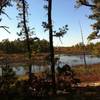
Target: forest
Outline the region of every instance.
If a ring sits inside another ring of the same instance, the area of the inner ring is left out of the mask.
[[[27,52],[25,45],[25,41],[27,40],[22,40],[18,39],[13,41],[10,41],[7,39],[3,40],[0,42],[0,50],[2,55],[3,51],[5,53],[12,54],[16,53],[14,54],[19,53],[20,55],[20,53],[24,54],[22,53],[27,53]],[[83,54],[84,51],[83,50],[84,45],[82,43],[78,43],[78,44],[70,46],[71,47],[59,47],[55,46],[54,49],[55,54],[60,54],[75,55],[79,55]],[[49,53],[49,41],[45,40],[46,39],[40,40],[41,39],[35,40],[31,38],[30,39],[31,51],[34,53]],[[100,55],[100,42],[96,42],[98,43],[90,43],[86,45],[85,46],[85,52],[87,55],[91,55],[99,57]]]
[[[16,53],[26,53],[27,51],[26,47],[25,46],[25,41],[27,40],[22,40],[18,39],[13,41],[10,41],[7,39],[3,40],[0,42],[0,51],[6,53],[10,54],[11,52],[11,54]],[[31,49],[33,52],[40,53],[44,53],[45,51],[45,53],[49,52],[49,42],[46,40],[38,40],[30,39],[30,43]]]
[[[34,28],[31,28],[30,22],[34,22],[34,21],[38,22],[39,19],[37,20],[34,19],[30,20],[31,13],[30,15],[29,9],[31,4],[30,4],[28,0],[0,0],[0,29],[7,32],[7,33],[12,35],[8,26],[7,25],[3,25],[4,17],[5,16],[10,20],[10,16],[14,15],[9,15],[7,12],[10,7],[13,11],[13,7],[15,7],[17,14],[16,29],[20,30],[15,32],[19,38],[18,38],[14,40],[10,40],[9,38],[3,39],[0,41],[0,100],[48,100],[46,99],[53,100],[90,100],[88,99],[95,100],[100,100],[100,63],[93,63],[92,65],[92,61],[91,59],[91,64],[87,64],[87,59],[90,59],[87,56],[89,55],[92,60],[93,57],[97,57],[96,60],[100,57],[100,42],[90,42],[92,41],[100,38],[100,33],[99,35],[100,27],[100,0],[73,0],[75,4],[73,6],[78,10],[82,7],[83,7],[85,11],[85,7],[89,8],[90,12],[91,11],[90,15],[88,15],[88,19],[92,19],[94,23],[90,26],[92,27],[92,32],[87,35],[87,39],[88,43],[86,45],[84,41],[85,36],[84,38],[82,27],[80,22],[80,29],[82,42],[80,42],[70,46],[63,46],[62,44],[62,40],[66,34],[67,34],[70,29],[69,27],[70,25],[66,23],[58,28],[58,30],[55,29],[56,25],[52,15],[54,10],[53,0],[43,0],[44,3],[42,8],[40,9],[45,11],[44,15],[46,15],[45,21],[42,21],[41,26],[41,27],[45,30],[43,31],[48,33],[48,39],[41,38],[36,35],[34,31]],[[79,58],[81,63],[81,60],[80,55],[84,56],[82,57],[83,64],[69,65],[68,62],[64,62],[66,63],[61,62],[61,56],[65,61],[66,59],[71,60],[71,59],[66,58],[65,55],[68,57],[73,56],[74,60],[72,61],[76,64]],[[56,46],[54,46],[54,45],[57,40],[56,38],[58,38],[61,44],[60,47],[58,41]],[[55,13],[59,12],[58,9]],[[32,13],[36,13],[36,11],[34,12],[30,12]],[[1,32],[1,36],[0,39],[2,37],[2,33]],[[41,36],[44,36],[42,32]],[[39,70],[35,72],[34,70],[38,70],[37,69]],[[35,6],[36,4],[31,5]],[[74,37],[77,35],[76,33]],[[78,38],[77,36],[77,40],[78,42]],[[65,1],[68,2],[67,0]]]

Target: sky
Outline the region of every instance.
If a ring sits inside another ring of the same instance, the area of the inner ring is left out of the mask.
[[[82,41],[81,36],[79,21],[81,24],[82,30],[84,38],[85,43],[88,43],[87,39],[88,35],[92,32],[92,29],[90,25],[93,24],[94,21],[90,20],[87,16],[91,13],[90,9],[88,7],[84,7],[76,8],[74,7],[76,3],[75,4],[75,0],[53,0],[52,5],[53,5],[52,10],[53,29],[54,30],[58,30],[60,26],[61,27],[67,24],[69,29],[66,35],[62,38],[61,39],[62,42],[60,42],[59,38],[54,37],[54,46],[71,46],[76,44]],[[32,36],[35,37],[39,37],[40,39],[44,39],[49,40],[49,37],[48,32],[44,32],[44,30],[42,26],[42,22],[45,21],[47,21],[47,12],[44,8],[43,10],[44,3],[45,4],[47,3],[43,0],[28,0],[29,6],[29,25],[32,29],[34,26],[35,30],[34,30],[36,35]],[[9,28],[10,34],[5,31],[5,30],[0,28],[0,41],[4,39],[8,39],[13,40],[19,38],[16,33],[20,30],[16,28],[18,23],[16,16],[17,16],[17,11],[15,6],[12,7],[7,7],[5,11],[10,17],[10,19],[8,18],[4,15],[1,16],[3,20],[0,23],[0,27],[1,25],[8,26]]]

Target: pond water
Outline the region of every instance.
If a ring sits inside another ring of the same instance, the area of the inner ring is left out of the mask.
[[[57,66],[59,62],[59,66],[63,66],[65,64],[69,64],[67,65],[73,66],[81,64],[84,64],[84,61],[83,56],[73,56],[63,55],[59,55],[60,58],[58,63],[55,65]],[[13,67],[13,69],[16,73],[16,75],[24,75],[27,71],[28,73],[28,68],[25,67],[25,68],[22,66],[18,66],[20,67]],[[90,55],[86,55],[86,63],[89,64],[93,64],[100,63],[100,58],[96,57],[91,57]],[[34,72],[45,71],[50,70],[50,66],[48,64],[48,67],[40,66],[36,65],[32,65],[32,72]],[[2,75],[2,70],[0,67],[0,75]],[[57,56],[58,58],[58,55]]]
[[[65,55],[61,56],[63,55],[60,56],[60,61],[65,64],[67,64],[71,66],[80,65],[80,64],[84,64],[84,60],[83,55],[71,56]],[[86,59],[86,63],[89,64],[93,64],[100,63],[100,57],[92,57],[91,55],[87,55],[85,57]]]

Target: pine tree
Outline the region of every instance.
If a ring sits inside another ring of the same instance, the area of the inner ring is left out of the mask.
[[[0,15],[4,14],[5,15],[9,18],[10,18],[6,12],[5,13],[5,9],[9,6],[9,7],[12,6],[11,1],[12,0],[0,0]],[[10,33],[8,30],[9,27],[5,26],[0,26],[0,28],[3,28],[6,32]],[[0,23],[2,21],[2,17],[0,17]]]
[[[18,35],[23,37],[26,41],[26,44],[27,48],[26,46],[28,55],[29,63],[29,81],[31,85],[31,76],[32,72],[31,65],[32,67],[31,60],[31,56],[32,52],[30,44],[30,39],[33,34],[33,31],[30,31],[30,29],[28,25],[29,21],[28,23],[28,7],[29,9],[28,2],[25,0],[16,0],[17,4],[17,8],[19,12],[18,16],[19,15],[17,18],[18,18],[20,22],[19,22],[17,27],[20,28],[21,28],[20,33],[18,33]]]
[[[49,44],[50,52],[50,56],[49,54],[50,58],[51,69],[52,75],[52,82],[53,94],[56,94],[56,88],[55,73],[55,62],[54,53],[53,38],[55,36],[60,38],[62,36],[66,33],[68,29],[68,25],[66,25],[61,28],[60,27],[58,32],[53,30],[52,17],[52,0],[44,0],[48,3],[45,5],[44,4],[44,8],[47,10],[48,18],[48,22],[43,22],[42,25],[45,29],[45,31],[49,31],[49,38],[50,46]]]
[[[96,21],[95,22],[95,23],[91,25],[93,29],[93,32],[88,36],[88,40],[90,40],[100,38],[100,33],[99,35],[100,29],[100,0],[78,0],[76,1],[78,5],[78,7],[82,5],[86,6],[91,8],[92,14],[93,15],[89,15],[89,18]]]

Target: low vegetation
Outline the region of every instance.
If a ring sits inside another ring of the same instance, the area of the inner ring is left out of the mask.
[[[92,65],[87,65],[87,67],[86,67],[83,65],[79,65],[75,66],[72,68],[76,74],[77,75],[75,76],[79,78],[81,82],[88,82],[86,83],[91,82],[100,82],[100,76],[99,78],[100,74],[100,64],[94,64]]]

